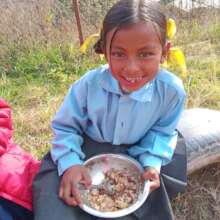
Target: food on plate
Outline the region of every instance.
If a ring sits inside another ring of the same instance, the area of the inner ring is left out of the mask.
[[[97,210],[105,212],[113,211],[117,211],[122,209],[127,208],[137,200],[139,187],[138,189],[138,183],[140,182],[140,178],[137,178],[137,176],[131,175],[128,170],[124,169],[122,170],[110,169],[105,173],[105,177],[101,187],[97,188],[91,188],[88,193],[88,201],[91,207]]]

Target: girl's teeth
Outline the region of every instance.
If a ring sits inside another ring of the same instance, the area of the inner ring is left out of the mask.
[[[134,83],[141,80],[142,78],[143,77],[139,77],[135,78],[125,78],[126,80],[132,83]]]

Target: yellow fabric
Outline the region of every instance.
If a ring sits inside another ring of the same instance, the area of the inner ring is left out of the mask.
[[[173,66],[179,68],[180,68],[181,72],[184,73],[186,72],[186,65],[184,53],[182,52],[180,48],[176,47],[172,47],[174,48],[170,48],[170,50],[169,50],[167,59],[162,65],[163,67],[168,68],[171,66]]]
[[[180,48],[176,47],[171,47],[169,51],[168,50],[168,55],[166,60],[165,61],[162,65],[163,67],[168,68],[171,66],[176,66],[174,67],[180,68],[181,72],[184,73],[186,72],[186,63],[184,54],[181,50]],[[174,20],[170,18],[167,21],[167,38],[169,41],[173,39],[176,33],[176,25]]]
[[[170,18],[167,20],[167,37],[169,40],[173,39],[174,35],[175,37],[176,31],[176,25],[174,20]]]
[[[89,46],[98,38],[99,38],[99,34],[97,33],[95,34],[93,34],[88,37],[87,37],[83,43],[80,48],[80,52],[84,54],[86,53]]]

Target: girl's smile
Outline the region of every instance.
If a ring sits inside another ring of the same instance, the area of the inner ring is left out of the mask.
[[[131,92],[136,90],[140,88],[145,84],[153,79],[156,75],[160,64],[163,60],[164,52],[161,41],[161,37],[159,32],[151,22],[141,22],[135,24],[124,26],[126,27],[119,28],[113,36],[110,31],[107,35],[107,45],[110,45],[110,49],[106,48],[107,52],[106,56],[111,68],[112,74],[119,82],[121,89],[127,92]]]
[[[143,82],[145,82],[146,77],[141,76],[133,77],[129,77],[123,76],[125,77],[118,75],[117,79],[120,83],[121,89],[126,92],[130,92],[136,90],[136,88],[138,88],[142,87]]]

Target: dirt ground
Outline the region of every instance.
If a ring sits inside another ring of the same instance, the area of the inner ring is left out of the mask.
[[[173,202],[174,206],[174,211],[176,216],[176,220],[220,220],[220,162],[209,166],[189,176],[188,181],[188,186],[186,192],[176,197]]]

